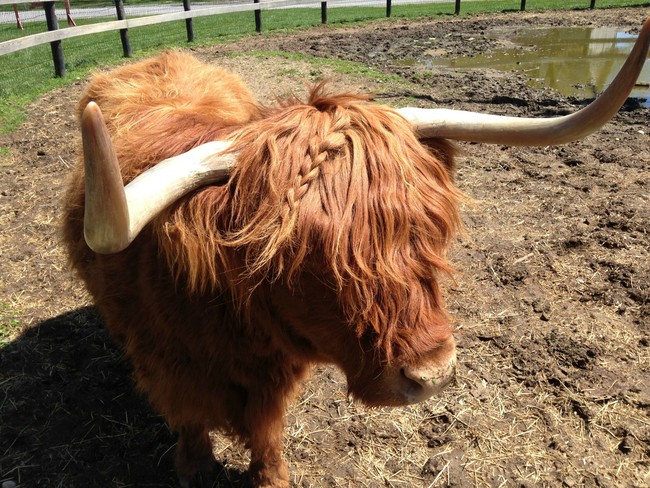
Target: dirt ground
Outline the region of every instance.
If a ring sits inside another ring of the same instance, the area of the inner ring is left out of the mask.
[[[400,409],[368,409],[347,400],[344,377],[332,368],[319,367],[287,417],[286,455],[295,487],[565,486],[570,487],[637,487],[650,486],[650,109],[630,102],[610,124],[585,140],[560,147],[515,148],[463,143],[456,182],[474,200],[463,208],[466,233],[451,253],[459,274],[446,287],[447,302],[458,324],[459,372],[457,384],[427,403]],[[108,338],[82,287],[68,270],[59,241],[60,200],[69,169],[77,160],[78,135],[73,109],[84,83],[79,81],[32,104],[28,123],[0,140],[10,153],[0,157],[0,317],[4,324],[20,322],[22,329],[0,349],[0,483],[9,479],[24,487],[175,486],[172,464],[174,436],[133,390],[129,368]],[[422,53],[424,40],[437,56],[454,57],[489,51],[508,43],[508,33],[529,26],[607,25],[634,32],[650,14],[650,8],[552,13],[515,13],[411,22],[385,21],[354,28],[319,27],[298,33],[253,37],[231,44],[193,50],[204,60],[227,65],[243,75],[261,101],[303,89],[304,82],[329,77],[337,87],[375,93],[380,104],[448,107],[531,116],[561,115],[579,108],[584,102],[528,86],[525,76],[488,70],[458,71],[402,65],[399,61]],[[215,433],[215,453],[222,467],[214,486],[245,486],[246,451]],[[285,57],[274,51],[304,54]]]

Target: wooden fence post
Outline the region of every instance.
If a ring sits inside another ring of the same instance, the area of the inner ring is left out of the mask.
[[[129,38],[128,29],[120,29],[120,34],[123,50],[123,55],[128,58],[132,56],[132,51]],[[114,0],[116,8],[117,16],[118,20],[123,20],[126,18],[125,15],[123,0]]]
[[[50,42],[56,77],[65,77],[66,72],[61,40]],[[53,31],[58,29],[58,23],[55,11],[55,6],[53,1],[48,1],[43,4],[46,18],[48,31]]]
[[[459,15],[460,14],[461,4],[461,0],[455,0],[455,15]]]
[[[520,11],[525,11],[526,7],[526,0],[521,0],[520,7]]]
[[[596,0],[591,0],[590,3],[590,9],[594,9],[595,8]]]
[[[17,25],[17,29],[22,30],[24,30],[24,27],[20,18],[18,9],[17,4],[13,4],[13,9]]]
[[[390,0],[386,0],[386,17],[390,17],[392,12],[392,1]]]
[[[259,8],[254,11],[255,13],[255,28],[257,33],[259,33],[262,31],[262,27],[261,10]],[[259,4],[261,0],[253,0],[255,4]]]
[[[321,22],[322,24],[326,24],[327,22],[327,3],[326,1],[322,1],[321,4]]]
[[[187,35],[187,41],[189,42],[193,42],[194,40],[193,23],[193,19],[192,18],[189,18],[185,19]],[[183,3],[184,11],[189,11],[191,10],[190,1],[191,0],[183,0]]]

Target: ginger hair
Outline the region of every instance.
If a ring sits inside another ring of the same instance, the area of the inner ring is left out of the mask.
[[[385,350],[389,359],[397,352],[408,355],[410,346],[408,326],[421,323],[429,329],[429,339],[417,349],[431,348],[439,337],[447,337],[449,328],[438,284],[439,274],[451,272],[445,253],[460,224],[457,206],[460,195],[453,185],[447,167],[453,156],[453,147],[445,141],[430,141],[431,149],[419,143],[409,123],[392,110],[369,102],[366,97],[350,94],[328,96],[323,84],[314,87],[305,102],[295,99],[276,109],[267,109],[264,117],[232,133],[239,162],[227,185],[203,188],[174,206],[162,218],[160,242],[171,267],[192,289],[202,292],[228,289],[239,306],[245,309],[252,292],[261,282],[282,279],[291,285],[305,270],[317,274],[337,291],[345,316],[360,337],[370,330],[378,337],[377,349]]]

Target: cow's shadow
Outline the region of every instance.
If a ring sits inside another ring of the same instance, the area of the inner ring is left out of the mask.
[[[0,350],[0,482],[11,479],[22,487],[51,486],[82,487],[133,486],[144,487],[177,487],[173,466],[173,447],[175,440],[162,419],[152,411],[144,398],[134,391],[130,368],[107,334],[95,309],[88,306],[45,321],[26,331],[23,335]],[[218,465],[213,486],[246,486],[245,475],[241,472]]]

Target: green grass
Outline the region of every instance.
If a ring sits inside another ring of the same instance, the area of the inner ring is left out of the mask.
[[[64,40],[62,44],[65,58],[67,74],[66,78],[55,78],[50,48],[47,44],[0,57],[0,135],[15,130],[25,119],[25,106],[47,92],[86,77],[95,67],[114,65],[123,61],[119,32],[109,32]],[[194,19],[195,45],[211,45],[237,39],[249,35],[254,35],[253,12],[241,12]],[[178,21],[169,23],[130,29],[129,34],[135,59],[146,56],[166,48],[188,46],[184,21]],[[302,9],[263,11],[263,32],[285,31],[306,28],[320,23],[320,9]],[[385,18],[385,8],[371,7],[343,7],[328,10],[328,23],[335,26],[364,23]],[[392,18],[413,18],[446,16],[453,15],[454,3],[393,6]],[[520,0],[482,0],[462,2],[461,15],[519,9]],[[590,0],[527,0],[527,10],[588,8]],[[26,31],[18,31],[13,24],[0,26],[0,41],[44,31],[45,23],[25,23]],[[597,0],[597,7],[650,5],[649,0]],[[96,4],[107,5],[108,1],[75,2],[75,6]],[[129,3],[155,3],[151,1],[134,1]],[[79,20],[77,24],[82,25],[92,22]]]
[[[13,309],[7,304],[0,304],[0,348],[7,344],[15,335],[20,330],[20,321],[18,320],[19,312]]]

